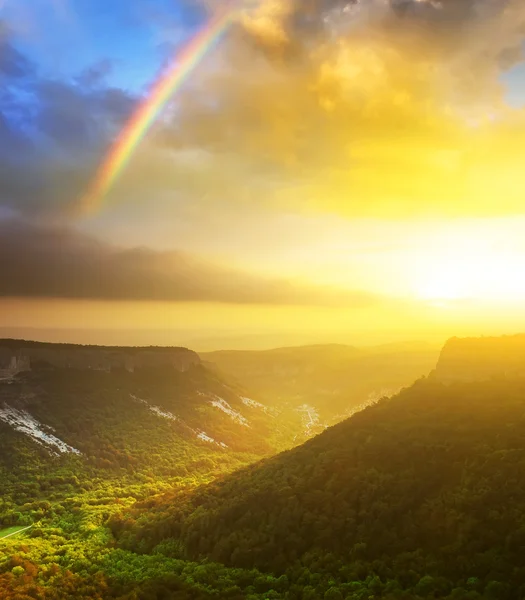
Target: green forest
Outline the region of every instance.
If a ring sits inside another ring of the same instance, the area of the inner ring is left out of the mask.
[[[441,381],[438,370],[299,445],[297,424],[283,408],[276,414],[239,401],[245,391],[201,365],[184,372],[146,369],[135,373],[50,369],[32,371],[0,383],[1,405],[27,412],[77,452],[56,453],[0,420],[0,599],[101,599],[140,600],[201,598],[326,600],[422,599],[518,600],[525,597],[525,379],[500,375],[477,381]],[[230,408],[246,414],[247,425],[209,404],[219,393]],[[196,438],[197,423],[213,437],[226,441],[223,446]]]

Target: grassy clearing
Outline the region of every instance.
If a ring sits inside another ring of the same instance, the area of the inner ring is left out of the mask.
[[[0,539],[2,539],[10,537],[15,535],[16,534],[26,530],[30,528],[32,526],[14,526],[16,527],[11,527],[6,529],[0,530]]]

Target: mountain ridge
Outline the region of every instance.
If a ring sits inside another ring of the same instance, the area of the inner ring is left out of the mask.
[[[525,377],[525,332],[512,335],[471,337],[453,337],[445,342],[432,375],[443,381],[455,381],[484,380],[493,377]]]
[[[348,580],[367,590],[370,580],[377,577],[376,596],[386,598],[395,578],[410,598],[447,597],[455,587],[468,594],[467,580],[473,580],[480,589],[503,588],[502,598],[520,598],[525,591],[525,568],[521,567],[521,553],[525,548],[525,483],[519,474],[525,465],[525,381],[500,380],[449,384],[424,378],[391,399],[385,399],[293,449],[256,463],[202,488],[148,500],[131,510],[128,521],[115,516],[111,526],[124,548],[133,548],[139,538],[147,552],[155,551],[155,546],[169,547],[168,539],[177,540],[187,560],[207,559],[236,568],[257,568],[277,576],[306,570],[326,574],[344,588]],[[138,513],[144,514],[141,527],[134,525]]]
[[[11,339],[0,339],[0,375],[7,376],[23,371],[28,371],[36,367],[51,367],[110,370],[117,368],[121,368],[131,371],[138,368],[157,366],[169,366],[175,369],[183,371],[195,365],[200,364],[200,358],[196,352],[182,347],[128,347],[50,343]]]
[[[317,415],[320,425],[331,425],[351,414],[358,408],[383,396],[393,394],[419,377],[427,375],[436,365],[440,349],[426,344],[407,342],[402,344],[381,345],[376,347],[358,347],[339,344],[276,348],[272,350],[256,351],[221,351],[199,354],[204,363],[219,374],[253,391],[268,405],[283,404],[298,410],[309,410]],[[314,429],[318,434],[323,428],[319,426]]]

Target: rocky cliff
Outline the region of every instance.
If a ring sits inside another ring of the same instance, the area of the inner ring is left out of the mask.
[[[495,377],[525,377],[525,333],[511,336],[471,338],[452,338],[446,342],[441,353],[433,376],[445,381],[462,381],[483,380]]]
[[[200,363],[200,359],[196,353],[185,348],[175,347],[121,347],[89,346],[32,342],[21,340],[0,340],[0,374],[11,375],[36,368],[47,368],[51,367],[108,370],[115,368],[124,368],[132,372],[138,368],[157,366],[169,366],[181,371],[186,371],[192,366]]]

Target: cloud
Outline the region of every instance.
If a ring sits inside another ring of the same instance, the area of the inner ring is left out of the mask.
[[[52,80],[41,80],[36,82],[34,89],[38,98],[38,110],[34,124],[39,134],[45,136],[49,142],[64,151],[75,150],[75,145],[91,149],[97,148],[128,119],[135,104],[135,99],[119,89],[107,87],[83,87]]]
[[[221,173],[225,157],[237,157],[239,166],[237,184],[229,191],[228,201],[249,188],[264,190],[255,201],[285,210],[337,212],[348,216],[403,217],[410,215],[486,215],[522,212],[521,191],[525,178],[515,149],[525,142],[523,111],[512,111],[505,103],[501,72],[522,58],[521,47],[525,37],[525,5],[517,1],[442,0],[433,2],[362,0],[358,2],[268,0],[247,11],[223,48],[229,69],[200,76],[200,84],[181,98],[175,122],[158,137],[169,141],[177,151],[185,147],[206,149],[216,158],[203,167],[202,180],[213,180]],[[271,171],[279,187],[270,194],[261,184]],[[218,186],[212,202],[224,201],[224,190]]]
[[[9,29],[0,20],[0,80],[5,78],[12,79],[17,79],[25,76],[31,68],[31,63],[25,56],[14,47],[10,41]]]
[[[87,67],[78,77],[77,81],[80,86],[90,88],[106,84],[107,77],[112,73],[114,66],[111,60],[106,58],[101,60],[94,64]]]
[[[178,198],[205,211],[234,211],[242,203],[285,212],[329,212],[351,217],[400,218],[423,215],[470,216],[508,214],[522,211],[521,189],[525,183],[519,149],[525,142],[525,114],[506,105],[500,73],[523,59],[521,50],[525,35],[525,6],[521,0],[245,0],[237,21],[214,54],[207,57],[135,153],[129,165],[107,199],[108,204]],[[122,90],[111,87],[111,64],[107,60],[87,69],[73,83],[41,77],[33,64],[16,51],[8,33],[0,37],[7,50],[0,69],[12,84],[0,91],[0,203],[26,215],[61,212],[73,215],[97,167],[139,100]],[[218,3],[194,0],[186,6]]]
[[[11,297],[155,301],[199,301],[244,304],[253,304],[362,307],[375,303],[378,299],[372,295],[362,292],[311,286],[281,279],[272,279],[246,273],[213,264],[180,252],[159,252],[144,248],[121,248],[102,242],[73,230],[56,226],[37,226],[18,220],[0,221],[0,296]]]
[[[10,30],[0,22],[0,77],[7,85],[0,86],[0,205],[27,215],[66,213],[75,207],[112,139],[130,117],[137,99],[120,89],[105,85],[104,78],[110,71],[110,63],[103,61],[85,70],[76,81],[63,81],[42,76],[35,65],[15,48]]]

